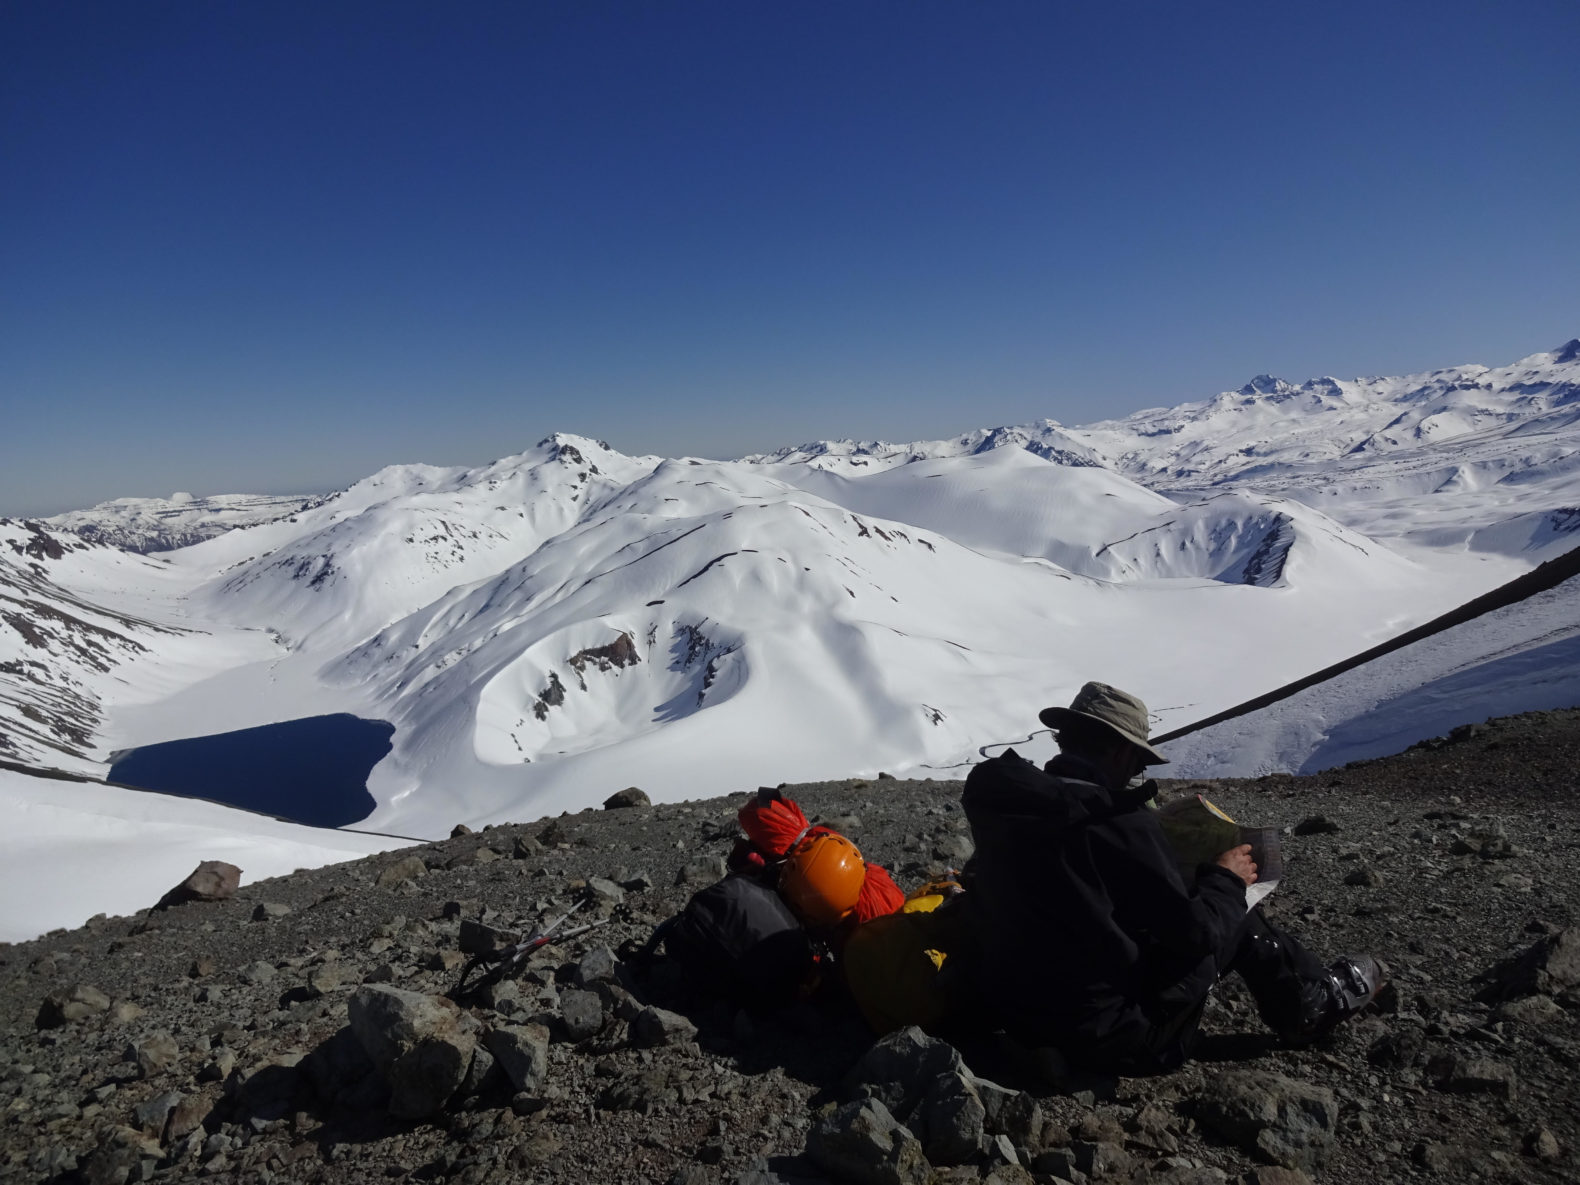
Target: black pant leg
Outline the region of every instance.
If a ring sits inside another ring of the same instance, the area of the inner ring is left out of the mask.
[[[1331,1004],[1325,965],[1292,936],[1272,923],[1258,907],[1248,911],[1245,922],[1219,955],[1220,975],[1233,971],[1242,977],[1256,1002],[1260,1016],[1269,1027],[1284,1037],[1297,1037],[1321,1019]]]

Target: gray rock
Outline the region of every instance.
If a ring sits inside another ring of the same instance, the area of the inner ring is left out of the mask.
[[[1011,1090],[989,1080],[970,1076],[969,1081],[974,1088],[985,1109],[985,1125],[988,1133],[1008,1135],[1018,1146],[1029,1146],[1035,1142],[1043,1125],[1043,1116],[1035,1098],[1025,1092]]]
[[[180,1092],[169,1091],[153,1096],[140,1104],[133,1110],[133,1117],[139,1126],[157,1137],[161,1135],[171,1114],[184,1101],[184,1097]]]
[[[384,867],[375,880],[376,886],[383,887],[392,885],[402,880],[414,880],[426,875],[427,868],[422,856],[410,855],[397,860]]]
[[[497,1061],[484,1045],[478,1045],[473,1051],[471,1064],[457,1094],[462,1097],[474,1096],[484,1090],[498,1067]]]
[[[1362,864],[1344,875],[1343,881],[1345,885],[1357,887],[1379,887],[1384,883],[1382,875],[1375,869],[1367,864]]]
[[[597,993],[579,989],[568,989],[560,993],[559,1000],[560,1012],[569,1041],[578,1042],[594,1036],[603,1029],[605,1022],[602,999]]]
[[[659,1107],[677,1102],[680,1096],[667,1070],[661,1068],[644,1071],[611,1084],[598,1096],[598,1107],[608,1110],[633,1110],[645,1115],[651,1114]]]
[[[459,1010],[447,999],[382,986],[362,986],[351,996],[348,1007],[350,1026],[361,1047],[391,1087],[390,1113],[401,1118],[422,1119],[437,1113],[464,1082],[476,1043],[475,1035],[463,1024]]]
[[[1517,1078],[1514,1069],[1507,1064],[1487,1058],[1454,1056],[1441,1080],[1444,1089],[1455,1093],[1492,1095],[1506,1101],[1512,1101],[1517,1095]]]
[[[968,835],[961,833],[953,833],[934,840],[932,851],[934,858],[955,867],[963,866],[975,852],[974,843]]]
[[[900,1124],[878,1098],[868,1098],[847,1104],[823,1116],[812,1126],[807,1139],[806,1151],[815,1164],[837,1180],[856,1182],[866,1185],[924,1185],[932,1173],[919,1140],[906,1128]]]
[[[458,944],[461,951],[469,955],[487,954],[513,946],[520,942],[520,935],[514,932],[496,928],[475,920],[467,919],[460,922]]]
[[[1077,1169],[1090,1177],[1105,1177],[1128,1173],[1133,1166],[1132,1158],[1118,1142],[1103,1141],[1075,1141],[1071,1147]]]
[[[1527,1131],[1523,1141],[1524,1149],[1528,1154],[1540,1160],[1555,1161],[1562,1155],[1562,1146],[1552,1131],[1544,1126]]]
[[[242,870],[236,866],[222,861],[203,861],[187,878],[163,895],[153,908],[160,911],[191,902],[211,902],[231,898],[239,886]]]
[[[1332,1151],[1339,1108],[1331,1090],[1300,1083],[1278,1075],[1254,1071],[1230,1070],[1209,1079],[1197,1100],[1196,1117],[1200,1123],[1240,1145],[1245,1150],[1286,1167],[1309,1170],[1322,1164]]]
[[[289,905],[275,902],[265,902],[257,905],[251,916],[252,921],[257,922],[273,920],[290,914],[293,910]]]
[[[631,786],[612,795],[604,801],[603,806],[605,810],[620,809],[651,806],[651,801],[648,795],[638,787]]]
[[[1486,984],[1477,994],[1476,999],[1486,1002],[1497,1002],[1537,994],[1555,995],[1580,987],[1580,927],[1571,927],[1543,938],[1522,952],[1491,967],[1479,977]]]
[[[511,853],[513,859],[529,859],[543,852],[543,846],[535,837],[528,835],[517,836]]]
[[[1417,1164],[1435,1173],[1461,1179],[1467,1174],[1475,1158],[1471,1152],[1462,1146],[1434,1141],[1420,1141],[1413,1148],[1411,1158]]]
[[[1451,854],[1459,855],[1475,855],[1485,860],[1508,859],[1516,854],[1501,822],[1495,821],[1491,825],[1470,832],[1455,839],[1450,847]]]
[[[1390,1067],[1406,1067],[1414,1065],[1421,1056],[1426,1046],[1425,1035],[1421,1029],[1412,1025],[1401,1025],[1376,1037],[1368,1049],[1367,1058],[1372,1065]]]
[[[220,1081],[226,1079],[233,1070],[237,1061],[236,1055],[230,1048],[220,1047],[210,1060],[199,1072],[197,1076],[199,1082]]]
[[[352,976],[352,970],[336,960],[317,965],[309,974],[306,984],[310,992],[317,996],[326,995],[348,982]]]
[[[238,978],[248,985],[257,986],[267,983],[275,977],[276,971],[274,966],[267,961],[259,960],[242,967],[238,972]]]
[[[1077,1170],[1074,1150],[1069,1147],[1055,1147],[1037,1153],[1032,1160],[1031,1166],[1036,1172],[1068,1181]]]
[[[476,1042],[472,1033],[458,1030],[423,1038],[410,1050],[395,1060],[387,1072],[391,1090],[389,1112],[397,1118],[420,1119],[436,1115],[461,1087],[471,1066]]]
[[[304,1086],[303,1077],[298,1068],[304,1055],[293,1051],[270,1056],[242,1071],[235,1072],[225,1082],[225,1095],[235,1113],[266,1120],[283,1118],[295,1109]]]
[[[52,993],[43,1000],[35,1019],[35,1027],[39,1029],[55,1028],[109,1011],[110,998],[97,988],[86,984],[78,984],[68,988]]]
[[[997,1164],[982,1179],[983,1185],[1037,1185],[1036,1178],[1025,1168],[1016,1162]]]
[[[614,952],[607,947],[599,946],[588,951],[577,964],[572,974],[572,982],[580,988],[600,981],[614,979],[619,969],[619,961]]]
[[[961,1165],[977,1159],[986,1142],[986,1108],[972,1083],[960,1072],[939,1075],[928,1090],[919,1107],[913,1129],[921,1140],[926,1157],[934,1165]]]
[[[169,1032],[155,1031],[133,1042],[126,1050],[123,1060],[136,1063],[142,1076],[147,1077],[157,1073],[175,1064],[179,1057],[179,1046]]]
[[[588,888],[596,904],[601,907],[608,908],[624,903],[625,893],[621,886],[608,879],[597,876],[588,878]]]
[[[522,1026],[500,1026],[489,1032],[484,1043],[519,1093],[535,1094],[542,1088],[547,1076],[549,1034],[547,1028],[536,1023]]]
[[[1533,995],[1506,1002],[1498,1006],[1494,1014],[1496,1020],[1513,1022],[1533,1027],[1545,1027],[1566,1017],[1565,1010],[1547,995]]]
[[[1303,819],[1293,827],[1293,834],[1297,836],[1305,836],[1338,833],[1341,829],[1339,824],[1323,815],[1315,814]]]
[[[132,1172],[140,1167],[142,1159],[154,1159],[162,1154],[157,1142],[138,1130],[126,1127],[117,1127],[105,1135],[84,1161],[80,1176],[85,1185],[118,1185],[129,1180]]]
[[[184,1097],[174,1108],[169,1116],[166,1138],[173,1143],[179,1141],[200,1128],[213,1109],[215,1100],[201,1095]]]
[[[684,1016],[664,1009],[649,1006],[639,1013],[632,1024],[632,1035],[637,1045],[650,1047],[675,1044],[692,1040],[697,1034],[696,1026]]]
[[[704,854],[691,858],[680,869],[676,878],[676,885],[704,885],[714,883],[726,875],[728,870],[724,857],[710,854]]]
[[[871,1046],[846,1076],[845,1085],[849,1091],[879,1099],[890,1113],[908,1116],[927,1088],[941,1075],[963,1073],[965,1068],[958,1051],[947,1043],[929,1036],[915,1025],[886,1034]]]

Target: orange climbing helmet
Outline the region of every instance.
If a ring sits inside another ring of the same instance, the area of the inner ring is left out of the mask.
[[[790,850],[780,875],[779,888],[783,898],[805,923],[816,926],[834,925],[848,916],[857,904],[865,877],[865,865],[857,847],[844,836],[831,832],[822,832],[805,837]]]

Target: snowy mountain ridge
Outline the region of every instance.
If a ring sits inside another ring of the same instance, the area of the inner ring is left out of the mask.
[[[1403,379],[1291,385],[1260,378],[1237,394],[1077,429],[1047,421],[901,446],[830,441],[736,461],[624,456],[600,441],[557,433],[524,452],[478,467],[394,465],[288,514],[158,554],[140,555],[36,524],[0,523],[0,727],[10,761],[102,776],[118,750],[343,712],[393,724],[393,748],[367,779],[376,807],[362,826],[412,836],[584,807],[633,782],[661,801],[733,792],[756,785],[888,772],[958,777],[981,744],[1022,734],[1040,706],[1065,701],[1094,676],[1142,693],[1159,732],[1191,723],[1363,650],[1450,609],[1580,542],[1580,346],[1494,370],[1464,367]],[[33,787],[15,801],[41,812],[50,792]]]
[[[303,495],[257,495],[233,494],[199,497],[178,491],[167,498],[120,498],[83,510],[71,511],[40,520],[51,528],[71,531],[89,540],[140,553],[164,551],[197,543],[230,530],[286,518],[322,500],[316,497]]]
[[[1052,420],[969,433],[946,440],[907,443],[820,441],[742,459],[751,464],[802,466],[850,474],[1015,445],[1064,464],[1100,465],[1170,497],[1226,488],[1246,488],[1303,500],[1364,533],[1401,538],[1440,528],[1450,533],[1429,543],[1468,542],[1476,531],[1506,521],[1512,504],[1543,513],[1559,488],[1571,509],[1580,503],[1580,338],[1553,350],[1534,354],[1502,368],[1465,365],[1392,378],[1313,379],[1297,385],[1267,375],[1206,400],[1137,412],[1119,419],[1068,428]],[[1533,537],[1553,524],[1532,520]],[[1439,492],[1457,495],[1435,502],[1422,496]]]

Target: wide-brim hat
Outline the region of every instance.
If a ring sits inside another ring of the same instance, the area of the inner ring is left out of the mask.
[[[1051,707],[1041,710],[1039,719],[1055,731],[1077,719],[1102,725],[1144,753],[1147,765],[1164,764],[1170,761],[1148,743],[1149,719],[1145,703],[1135,696],[1103,683],[1089,681],[1080,690],[1069,707]]]

